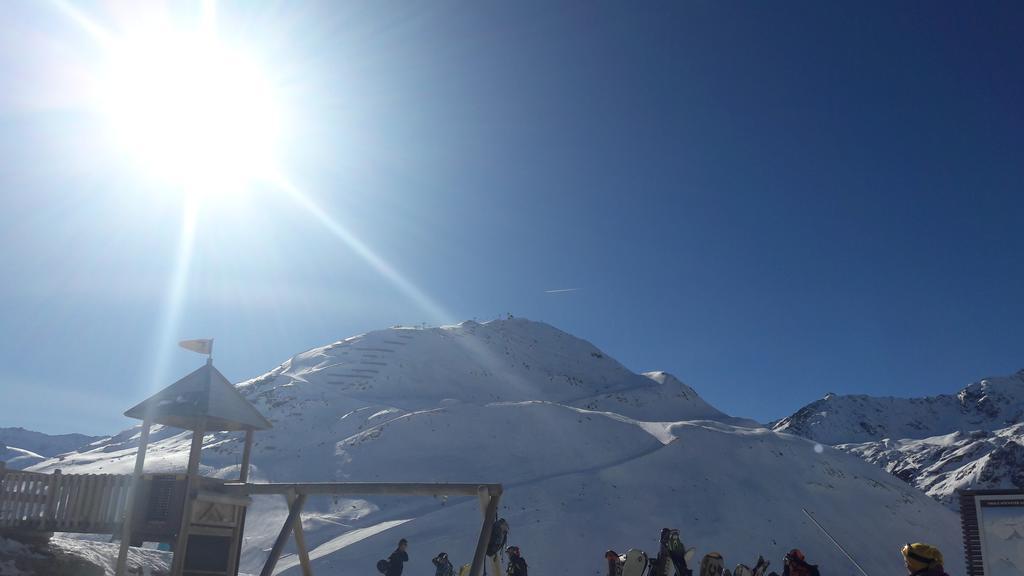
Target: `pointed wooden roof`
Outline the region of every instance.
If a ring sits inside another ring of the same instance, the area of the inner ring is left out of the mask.
[[[272,428],[271,423],[262,416],[213,365],[209,359],[206,364],[125,412],[126,416],[155,423],[191,430],[216,431],[261,430]]]

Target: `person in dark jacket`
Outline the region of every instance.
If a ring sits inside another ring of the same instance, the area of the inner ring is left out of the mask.
[[[905,565],[910,576],[949,576],[944,572],[943,557],[938,548],[924,543],[908,543],[902,549],[902,554],[905,560]]]
[[[651,569],[650,576],[669,576],[669,564],[671,561],[671,552],[669,547],[671,530],[668,527],[661,530],[659,541],[659,551],[651,565]],[[686,576],[685,573],[679,576]]]
[[[618,553],[613,550],[609,550],[604,554],[607,561],[608,569],[607,576],[621,576],[622,572],[622,563]]]
[[[388,557],[388,568],[385,576],[401,576],[404,568],[403,564],[409,560],[407,552],[407,540],[403,538],[399,541],[398,546],[394,552]]]
[[[671,529],[668,533],[666,544],[669,556],[676,570],[677,576],[688,576],[690,573],[686,563],[686,548],[681,540],[678,529]]]
[[[436,566],[435,576],[453,576],[454,572],[454,567],[448,558],[448,555],[444,552],[442,552],[432,559],[432,563]]]
[[[528,570],[526,561],[521,555],[519,547],[515,546],[510,546],[505,550],[508,556],[509,562],[506,569],[506,576],[528,576]]]
[[[812,565],[807,562],[803,553],[798,549],[794,549],[785,555],[783,576],[821,576],[817,565]]]

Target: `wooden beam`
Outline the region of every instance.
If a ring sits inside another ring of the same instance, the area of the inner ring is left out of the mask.
[[[300,514],[306,500],[306,494],[299,494],[291,504],[289,508],[289,513],[279,534],[261,571],[260,576],[272,576],[276,564],[279,559],[285,544],[296,522],[300,520]]]
[[[294,535],[301,568],[304,576],[313,576],[312,570],[302,524],[301,517],[294,523]],[[288,495],[289,506],[292,505],[297,497],[294,493]]]
[[[291,492],[300,495],[403,495],[426,496],[476,496],[481,488],[486,489],[490,495],[501,494],[503,487],[499,484],[462,483],[358,483],[349,483],[227,483],[221,486],[221,490],[227,493],[247,495],[287,494]]]
[[[125,507],[125,516],[122,522],[121,538],[118,557],[116,565],[116,576],[125,576],[128,551],[131,537],[134,507],[134,495],[140,483],[152,424],[150,420],[144,419],[140,436],[140,444],[137,452],[131,487],[128,491]]]

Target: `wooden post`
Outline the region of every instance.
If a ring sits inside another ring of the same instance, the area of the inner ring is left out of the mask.
[[[239,482],[245,483],[248,480],[252,446],[253,444],[254,430],[248,429],[245,434],[245,438],[241,466],[239,474]]]
[[[302,571],[304,576],[313,576],[302,524],[301,517],[294,523],[294,535],[298,554]],[[295,493],[291,492],[288,496],[289,507],[292,505],[297,497]]]
[[[483,570],[487,548],[491,535],[493,524],[497,514],[497,508],[500,495],[487,492],[489,496],[486,507],[484,509],[484,518],[482,527],[475,552],[470,574],[470,576],[481,576]]]
[[[137,452],[131,488],[128,492],[125,508],[125,515],[122,525],[121,539],[116,567],[116,576],[125,576],[128,551],[131,537],[134,507],[134,495],[141,480],[152,423],[149,419],[144,419],[140,436],[140,444]]]
[[[300,517],[301,510],[306,500],[306,494],[299,494],[291,504],[289,508],[289,513],[281,530],[273,546],[262,570],[259,576],[272,576],[275,567],[293,527]]]
[[[244,484],[248,480],[252,448],[253,444],[254,430],[246,430],[242,457],[241,466],[239,473],[239,482]],[[235,566],[237,572],[237,567],[240,563],[240,557],[244,540],[244,533],[247,511],[247,507],[241,510],[237,530],[237,548],[235,556]]]
[[[195,500],[195,493],[198,489],[198,473],[201,457],[201,452],[205,431],[205,418],[193,432],[187,468],[185,500],[178,534],[173,552],[171,576],[180,576],[183,572],[185,559],[187,552],[187,546],[193,505]]]

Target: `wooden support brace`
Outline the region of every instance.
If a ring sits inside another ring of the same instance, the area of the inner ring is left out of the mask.
[[[289,513],[276,540],[271,549],[270,553],[259,576],[271,576],[283,550],[285,544],[300,516],[301,510],[306,500],[306,495],[300,493],[291,504],[289,508]]]
[[[294,527],[294,535],[301,568],[304,576],[313,576],[302,524],[301,517],[296,520]],[[294,493],[288,495],[289,506],[293,505],[297,497]]]
[[[471,567],[470,576],[481,576],[483,571],[487,547],[489,543],[494,522],[496,518],[498,504],[500,497],[500,493],[492,493],[488,491],[487,505],[484,508],[484,516],[483,523],[474,556],[473,562]]]

